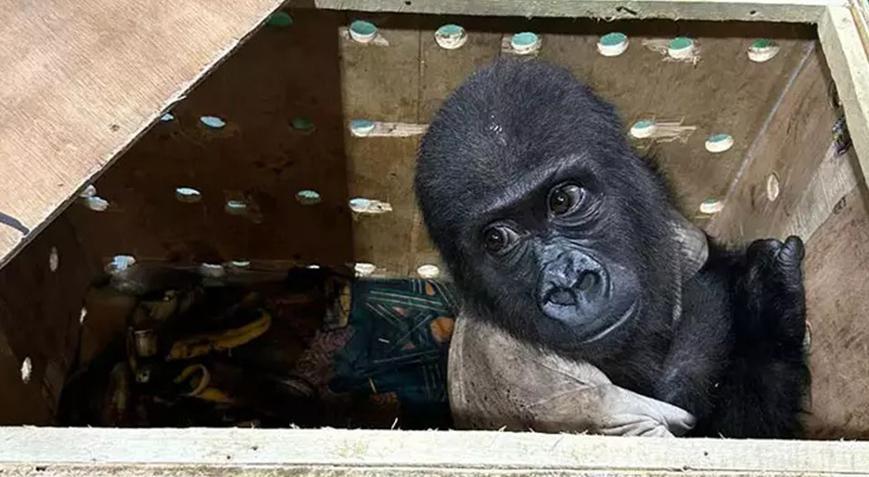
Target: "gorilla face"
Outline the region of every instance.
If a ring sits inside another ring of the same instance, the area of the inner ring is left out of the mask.
[[[475,74],[444,103],[421,143],[415,186],[419,203],[430,234],[468,302],[485,310],[482,315],[520,336],[562,351],[581,351],[598,342],[626,342],[638,322],[651,323],[663,319],[674,299],[670,284],[678,268],[677,249],[667,217],[668,200],[663,187],[645,162],[635,156],[624,139],[621,125],[612,108],[564,70],[538,62],[501,61]]]
[[[499,205],[481,212],[477,217],[487,219],[483,221],[470,221],[462,236],[470,238],[459,243],[463,260],[469,262],[475,257],[482,285],[499,302],[533,318],[529,323],[536,335],[550,336],[549,343],[561,348],[596,340],[636,315],[642,307],[640,277],[630,257],[618,251],[627,247],[611,233],[613,225],[607,218],[616,204],[607,198],[603,184],[589,169],[581,157],[563,159],[564,166],[545,175],[538,184],[529,184],[529,178],[520,178],[517,182],[532,185],[531,190],[521,189],[521,197],[502,196],[486,202]],[[510,295],[517,292],[529,295],[523,300],[513,299]],[[504,296],[495,292],[513,291]]]

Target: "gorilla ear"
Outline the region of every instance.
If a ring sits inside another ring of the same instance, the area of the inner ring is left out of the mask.
[[[677,240],[681,246],[681,267],[683,280],[686,280],[698,272],[706,262],[708,258],[708,244],[705,232],[685,218],[682,214],[675,210],[671,212],[671,223]]]

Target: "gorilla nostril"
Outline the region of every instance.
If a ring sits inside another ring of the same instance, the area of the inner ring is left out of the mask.
[[[597,285],[599,278],[597,274],[592,272],[584,272],[580,277],[577,286],[578,289],[583,292],[587,292]]]
[[[561,288],[552,290],[548,297],[548,301],[555,304],[564,306],[575,305],[576,301],[573,294],[569,290]]]

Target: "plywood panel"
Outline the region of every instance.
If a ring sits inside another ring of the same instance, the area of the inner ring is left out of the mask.
[[[860,187],[844,198],[834,212],[807,245],[805,266],[808,311],[812,327],[811,369],[813,377],[810,423],[813,436],[821,438],[869,438],[869,338],[869,282],[865,279],[869,267],[869,210],[865,188]]]
[[[558,27],[545,31],[540,57],[568,67],[605,97],[616,105],[627,127],[638,119],[655,118],[659,121],[681,122],[683,126],[697,128],[692,132],[686,132],[685,140],[666,142],[658,139],[649,150],[649,140],[633,140],[635,145],[654,154],[677,193],[676,199],[684,214],[702,226],[709,217],[699,214],[699,205],[708,198],[721,198],[738,170],[746,152],[777,96],[809,47],[809,32],[800,28],[765,24],[726,24],[663,22],[618,22],[607,24],[586,23],[581,21],[570,27]],[[690,36],[699,48],[697,63],[675,62],[643,43],[655,41],[665,44],[675,36]],[[613,58],[604,57],[595,50],[599,35],[618,30],[628,35],[631,45],[624,54]],[[781,48],[777,56],[768,62],[759,64],[749,60],[746,51],[753,40],[761,37],[775,38]],[[715,154],[705,151],[705,141],[711,134],[726,133],[734,137],[734,146],[727,152]]]
[[[93,0],[56,0],[36,2],[13,2],[0,12],[0,124],[0,170],[0,213],[18,221],[32,232],[25,235],[15,228],[0,224],[0,266],[10,259],[93,176],[100,172],[159,115],[160,110],[178,98],[198,77],[231,50],[278,4],[279,0],[207,1],[174,2],[167,0],[144,2],[109,2]]]
[[[393,207],[391,212],[374,215],[357,215],[353,223],[355,261],[372,263],[378,267],[378,274],[407,275],[411,273],[412,241],[416,205],[414,200],[411,179],[419,136],[403,137],[352,137],[348,128],[345,133],[347,144],[348,189],[351,197],[358,197],[388,202]],[[343,85],[343,109],[346,122],[357,119],[416,124],[419,116],[420,60],[420,34],[417,18],[405,16],[364,16],[348,15],[346,25],[357,19],[366,19],[377,25],[381,36],[389,45],[361,44],[342,36],[340,61]]]
[[[265,27],[172,111],[175,120],[159,123],[95,184],[98,195],[111,202],[107,212],[95,212],[77,204],[68,213],[91,250],[100,258],[127,252],[141,259],[165,259],[187,261],[268,260],[277,259],[306,263],[341,264],[353,259],[344,146],[345,124],[342,112],[337,29],[344,24],[344,14],[308,11],[293,13],[290,27]],[[199,203],[184,203],[176,200],[175,189],[180,186],[196,188],[203,195]],[[307,206],[297,202],[295,194],[303,188],[319,192],[321,203]],[[234,216],[226,212],[227,200],[246,200],[252,213]],[[202,115],[216,115],[227,124],[220,130],[208,129],[199,121]],[[311,121],[313,129],[305,132],[292,125],[300,119]]]
[[[821,211],[823,220],[831,211],[833,204],[853,188],[853,183],[844,185],[839,192],[830,194],[826,204],[817,202],[805,202],[801,199],[808,193],[810,184],[824,161],[850,164],[848,158],[837,154],[833,130],[840,113],[835,103],[834,90],[821,52],[817,47],[802,63],[799,71],[791,80],[768,120],[747,153],[746,163],[725,201],[724,210],[719,213],[709,228],[711,234],[726,242],[739,243],[772,236],[779,237],[786,233],[797,233],[807,240],[812,231],[804,227],[797,227],[795,222],[811,211]],[[771,181],[778,184],[779,194],[771,201],[767,186]],[[828,181],[815,186],[829,189],[838,184]],[[821,224],[814,222],[814,228]]]
[[[0,396],[0,422],[7,424],[50,424],[67,373],[73,363],[78,340],[84,293],[94,272],[88,265],[85,254],[73,229],[62,217],[50,225],[20,254],[0,271],[0,369],[0,378],[4,389]],[[30,363],[30,376],[25,379],[20,371],[25,360]]]

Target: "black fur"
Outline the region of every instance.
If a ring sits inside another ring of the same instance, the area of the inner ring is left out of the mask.
[[[501,60],[473,75],[447,99],[421,142],[415,187],[425,222],[468,306],[520,338],[597,365],[618,385],[671,402],[690,411],[699,419],[694,434],[733,437],[794,437],[800,433],[800,408],[809,377],[802,345],[805,329],[805,312],[801,270],[802,243],[796,238],[755,242],[748,250],[729,251],[711,242],[709,262],[696,276],[681,286],[683,314],[674,323],[672,311],[680,292],[674,285],[682,254],[669,220],[675,214],[667,186],[651,164],[637,156],[625,139],[623,127],[613,107],[563,69],[535,61]],[[541,283],[566,275],[580,277],[590,269],[612,292],[566,286],[575,302],[554,301]],[[554,217],[546,203],[553,186],[566,183],[582,185],[582,207],[564,217]],[[492,224],[501,224],[515,236],[508,251],[495,254],[483,247],[483,236]],[[566,306],[593,311],[587,314],[545,311]],[[596,330],[612,323],[613,329],[599,337]]]

